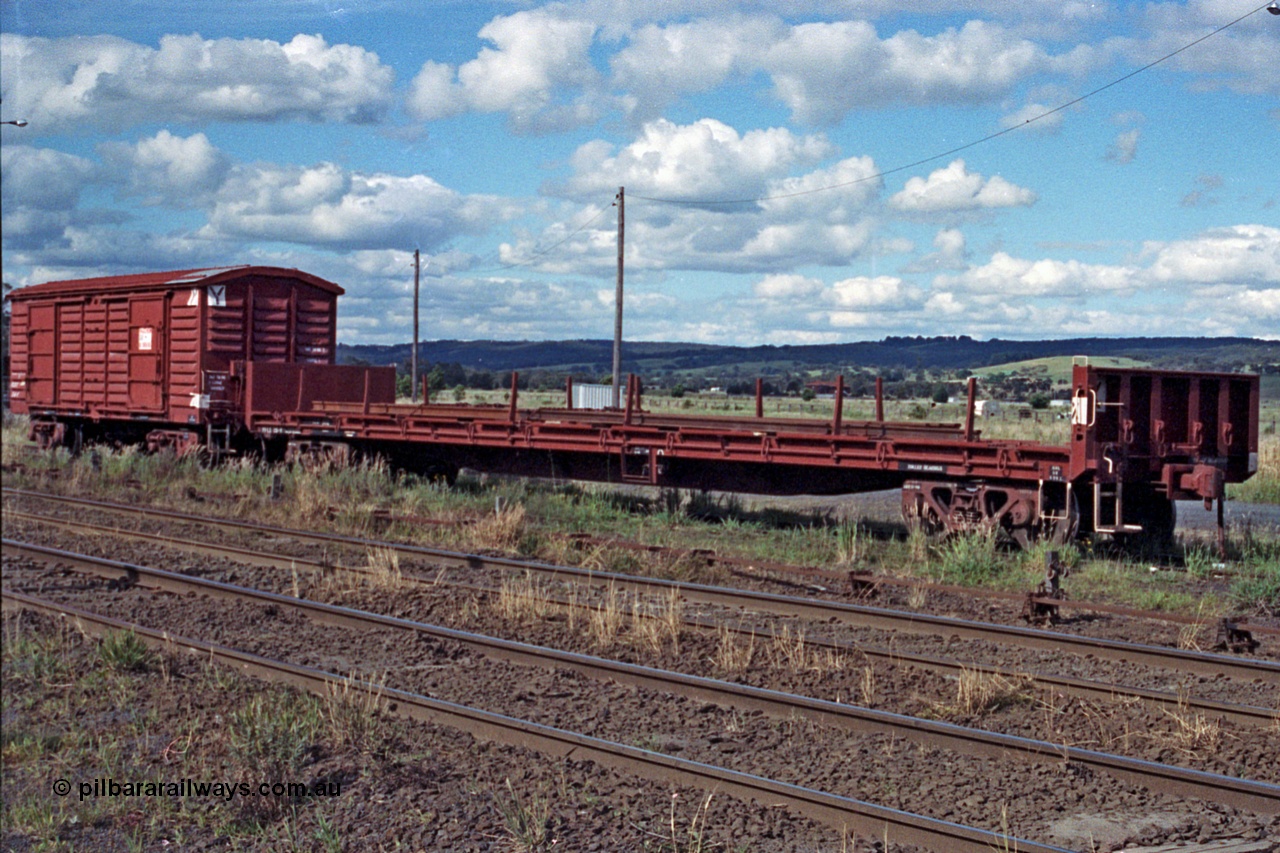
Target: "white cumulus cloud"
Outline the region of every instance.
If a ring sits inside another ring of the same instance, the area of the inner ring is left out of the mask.
[[[647,25],[632,33],[628,44],[611,59],[614,86],[628,93],[634,101],[633,114],[643,119],[652,119],[660,109],[684,94],[707,91],[719,86],[733,75],[750,73],[756,69],[763,53],[786,35],[786,28],[780,21],[770,18],[748,18],[732,15],[724,18],[704,18],[689,22]]]
[[[823,281],[796,274],[780,274],[767,276],[754,284],[752,290],[755,296],[763,299],[776,300],[807,299],[818,295],[824,290]]]
[[[1031,260],[1013,257],[1003,252],[996,252],[988,263],[955,276],[940,276],[935,283],[935,287],[999,296],[1030,298],[1051,296],[1068,297],[1099,291],[1130,292],[1138,283],[1138,270],[1125,266],[1093,265],[1073,260],[1063,261],[1051,259]]]
[[[864,21],[800,24],[771,49],[763,64],[772,75],[776,94],[803,122],[823,124],[836,122],[854,107],[879,106],[894,103],[924,104],[979,103],[1005,95],[1018,81],[1049,66],[1051,60],[1041,47],[997,25],[976,21],[929,37],[907,29],[882,40],[872,25]]]
[[[334,164],[324,163],[307,168],[266,164],[236,168],[221,188],[203,233],[212,237],[235,237],[290,242],[337,248],[371,249],[419,245],[429,249],[461,234],[481,233],[513,212],[509,203],[489,196],[464,196],[423,175],[400,176],[381,173],[349,172]]]
[[[1136,156],[1138,145],[1141,135],[1141,129],[1133,128],[1128,130],[1120,132],[1108,148],[1106,154],[1106,160],[1121,165],[1126,165],[1132,162]]]
[[[116,142],[104,143],[99,150],[107,166],[116,173],[128,192],[142,197],[148,203],[169,205],[180,208],[205,204],[221,185],[231,167],[230,159],[211,144],[203,132],[184,138],[161,129],[154,137],[141,140],[135,145]]]
[[[286,44],[264,39],[204,39],[199,36],[166,35],[156,49],[111,36],[52,39],[5,34],[0,37],[0,86],[6,106],[48,132],[87,124],[104,128],[117,128],[145,122],[272,121],[293,119],[364,122],[376,121],[390,105],[394,73],[371,52],[353,45],[329,45],[319,36],[299,34]]]
[[[1211,230],[1192,239],[1162,244],[1147,244],[1146,253],[1154,256],[1150,268],[1150,277],[1157,282],[1247,283],[1260,281],[1280,287],[1280,228],[1262,225],[1238,225]]]
[[[968,171],[963,160],[955,160],[945,168],[934,171],[927,178],[913,177],[906,182],[903,190],[890,198],[889,205],[901,211],[915,213],[934,213],[1028,206],[1035,203],[1037,196],[1032,190],[1017,186],[998,176],[988,178]]]
[[[494,18],[480,30],[479,36],[494,46],[481,49],[475,58],[455,68],[431,61],[425,63],[413,82],[407,104],[410,113],[421,120],[435,120],[468,111],[510,113],[513,127],[524,130],[547,129],[544,114],[556,104],[557,92],[576,87],[590,88],[598,76],[588,56],[597,26],[589,21],[564,18],[542,9]],[[565,124],[580,123],[595,117],[588,105],[580,101],[577,105],[557,114]]]
[[[663,118],[646,124],[636,140],[618,151],[603,140],[585,144],[576,151],[571,160],[574,174],[563,189],[571,195],[598,194],[625,185],[629,192],[683,200],[714,200],[751,198],[766,195],[770,180],[781,179],[792,166],[812,164],[831,153],[833,147],[823,136],[799,136],[784,128],[772,128],[739,133],[732,127],[709,117],[681,126]]]

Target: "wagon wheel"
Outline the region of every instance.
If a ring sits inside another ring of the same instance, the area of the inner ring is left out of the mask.
[[[939,517],[933,507],[926,503],[911,511],[904,505],[902,511],[903,520],[909,532],[919,530],[927,537],[931,539],[936,539],[942,536],[948,530],[945,520]]]
[[[1029,523],[1021,526],[1004,528],[1004,533],[1024,551],[1029,551],[1037,541],[1044,541],[1055,546],[1064,545],[1074,540],[1079,532],[1081,519],[1079,504],[1075,493],[1071,492],[1064,518]]]
[[[1004,530],[1010,539],[1023,551],[1029,551],[1033,545],[1037,540],[1036,532],[1029,526],[1021,526],[1014,528]]]
[[[1044,537],[1047,541],[1056,546],[1064,545],[1076,539],[1079,533],[1081,525],[1081,514],[1078,500],[1075,491],[1070,491],[1066,518],[1047,522],[1045,526]]]

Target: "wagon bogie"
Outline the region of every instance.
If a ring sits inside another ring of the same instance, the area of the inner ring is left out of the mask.
[[[1012,541],[1024,548],[1040,540],[1060,545],[1073,539],[1079,530],[1081,517],[1077,499],[1070,483],[1041,483],[1034,486],[1011,483],[989,483],[977,481],[913,481],[904,484],[902,492],[902,515],[909,528],[918,529],[930,536],[950,536],[974,533],[990,533]]]

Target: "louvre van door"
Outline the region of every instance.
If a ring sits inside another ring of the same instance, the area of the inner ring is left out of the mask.
[[[29,405],[53,405],[56,399],[57,308],[52,304],[30,306],[28,326],[29,331],[27,377],[27,399]]]
[[[157,410],[162,407],[163,324],[165,304],[163,297],[131,299],[129,309],[128,399],[130,408]]]

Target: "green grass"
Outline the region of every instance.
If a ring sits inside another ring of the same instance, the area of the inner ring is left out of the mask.
[[[1229,596],[1232,603],[1242,612],[1274,616],[1280,613],[1280,563],[1273,563],[1270,567],[1244,573],[1232,581]]]
[[[973,374],[980,377],[999,374],[1042,375],[1057,383],[1070,382],[1075,356],[1058,356],[1013,362],[997,365],[978,368],[973,370]],[[1099,367],[1141,368],[1149,366],[1150,362],[1120,357],[1097,357],[1088,359],[1089,365]]]
[[[106,778],[118,781],[305,782],[318,755],[337,755],[362,774],[362,755],[381,754],[401,735],[401,724],[378,722],[376,736],[352,724],[351,699],[342,693],[319,699],[285,688],[267,687],[211,663],[149,651],[131,633],[115,633],[97,643],[44,617],[4,613],[2,675],[4,797],[0,812],[0,847],[48,851],[225,847],[229,849],[343,849],[343,839],[329,810],[340,808],[343,800],[313,799],[292,803],[276,797],[236,797],[231,803],[216,797],[78,797],[80,783]],[[49,785],[60,778],[73,784],[69,796],[52,796]],[[363,737],[363,751],[351,749],[356,736]],[[366,702],[358,708],[366,720],[372,707]]]
[[[1249,480],[1241,484],[1232,484],[1228,486],[1229,499],[1252,503],[1280,504],[1280,435],[1262,435],[1259,442],[1259,469]]]
[[[99,655],[104,664],[116,672],[144,672],[150,667],[153,656],[144,642],[139,639],[135,633],[129,632],[113,632],[104,637],[99,646]]]
[[[1165,571],[1151,572],[1149,565],[1112,559],[1091,559],[1083,562],[1071,576],[1067,585],[1074,598],[1092,601],[1105,601],[1145,610],[1187,613],[1211,613],[1224,612],[1228,607],[1219,597],[1196,591],[1188,587],[1180,573]]]
[[[993,532],[975,532],[970,534],[951,538],[943,542],[937,549],[939,558],[936,570],[937,579],[947,583],[971,586],[988,586],[1003,576],[1012,563],[999,552],[997,538]]]

